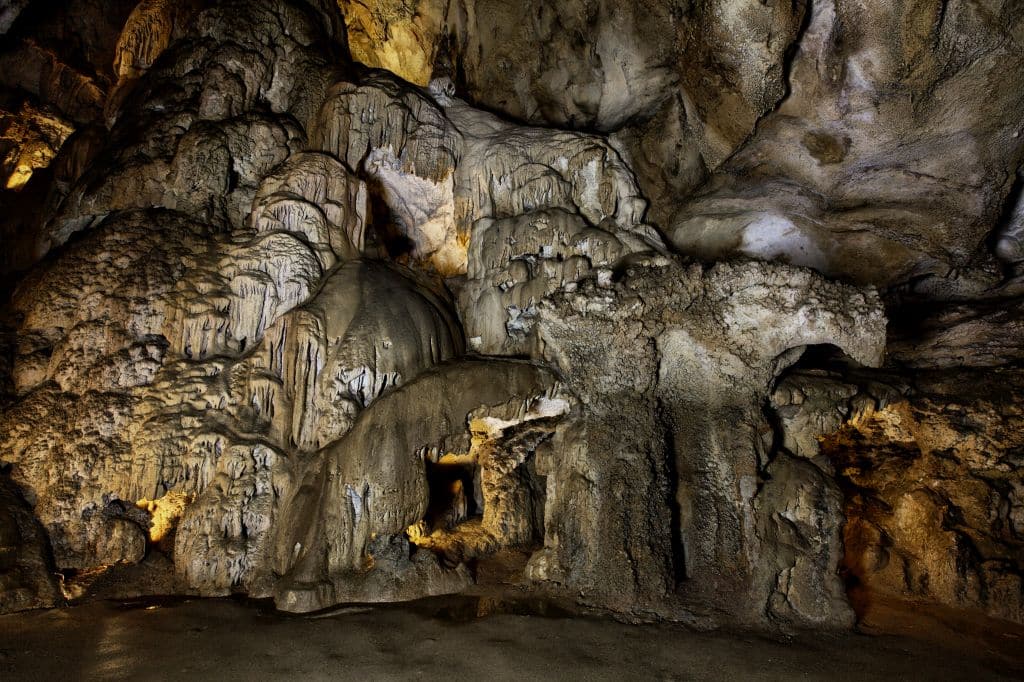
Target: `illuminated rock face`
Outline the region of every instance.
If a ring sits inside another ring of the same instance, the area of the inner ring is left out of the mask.
[[[1020,128],[1023,15],[1016,0],[1001,0],[982,10],[969,0],[899,1],[867,6],[851,0],[775,3],[710,0],[684,3],[666,0],[570,2],[479,0],[378,0],[359,10],[360,58],[384,66],[398,54],[415,54],[418,63],[433,57],[471,101],[525,122],[608,132],[636,172],[645,196],[652,201],[650,217],[679,251],[711,260],[737,254],[810,266],[824,273],[879,285],[914,283],[978,291],[998,279],[985,239],[1019,195],[1019,172],[1024,153]],[[997,255],[1004,261],[1019,262],[1019,219],[1008,226]],[[990,87],[1009,78],[1014,87]]]
[[[449,9],[444,3],[437,0],[414,0],[407,2],[364,3],[357,0],[337,0],[345,19],[349,46],[354,59],[370,67],[385,69],[416,85],[426,86],[432,78],[435,63],[444,35],[445,19]]]
[[[990,369],[982,376],[962,369],[918,372],[913,391],[908,397],[892,396],[877,409],[870,409],[822,442],[822,449],[835,463],[841,486],[847,490],[845,540],[849,551],[843,567],[858,587],[853,596],[866,603],[878,595],[895,595],[910,599],[935,601],[961,608],[979,608],[993,616],[1021,622],[1024,618],[1022,591],[1024,532],[1024,488],[1021,484],[1021,377],[1018,369]]]
[[[978,444],[1017,414],[1006,404],[965,406],[982,426],[964,430],[942,411],[946,394],[916,404],[902,373],[870,374],[888,349],[882,300],[875,290],[829,280],[802,265],[875,283],[900,282],[930,260],[941,231],[955,263],[978,226],[951,223],[869,261],[863,255],[892,236],[880,222],[866,229],[837,207],[835,192],[889,198],[874,182],[918,201],[947,184],[934,177],[897,191],[893,172],[919,173],[909,159],[947,169],[951,156],[919,139],[923,157],[903,146],[904,127],[883,138],[910,156],[876,168],[886,182],[852,172],[883,152],[865,147],[886,124],[867,115],[886,64],[863,61],[883,48],[868,40],[840,49],[830,17],[846,16],[846,3],[740,5],[722,0],[683,12],[663,3],[499,3],[483,0],[353,3],[324,0],[232,0],[180,3],[146,0],[125,13],[124,30],[109,44],[112,72],[95,82],[71,71],[57,107],[81,127],[60,150],[33,223],[18,224],[19,264],[39,261],[14,289],[0,322],[0,611],[56,603],[53,570],[173,566],[173,573],[132,589],[272,597],[281,609],[309,612],[343,602],[401,600],[467,589],[499,561],[523,589],[564,596],[634,617],[698,618],[758,625],[848,627],[854,618],[843,577],[875,591],[971,606],[1020,620],[1019,472],[1014,435]],[[1017,319],[1001,304],[963,301],[892,339],[888,351],[901,367],[1000,366],[1020,356],[999,334]],[[1002,123],[1012,93],[1002,93],[978,137],[980,178],[1017,152]],[[960,299],[989,274],[977,272],[894,292]],[[1005,263],[1017,263],[1018,207],[1010,201],[992,247]],[[965,58],[937,76],[925,57],[920,78],[952,88],[957,74],[988,73],[989,57]],[[41,71],[6,54],[0,72],[38,89]],[[842,84],[811,72],[814,55],[845,68]],[[821,346],[842,351],[845,371],[814,367]],[[710,256],[754,256],[710,265],[690,261],[676,250]],[[944,110],[938,94],[915,110],[929,122]],[[895,462],[909,460],[928,484],[914,484]],[[788,165],[798,143],[817,161]],[[977,204],[981,216],[1003,195],[994,189]],[[470,101],[530,124],[513,124]]]

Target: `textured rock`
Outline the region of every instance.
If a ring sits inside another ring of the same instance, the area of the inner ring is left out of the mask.
[[[462,334],[441,286],[401,268],[360,258],[389,253],[373,201],[391,201],[399,227],[413,238],[434,237],[429,214],[397,211],[416,198],[417,182],[447,182],[447,203],[437,209],[459,220],[414,256],[443,251],[435,269],[465,270],[465,241],[477,220],[551,206],[572,215],[575,222],[651,234],[639,224],[644,209],[629,171],[601,138],[511,126],[452,100],[444,88],[423,92],[382,74],[366,74],[358,87],[345,80],[328,89],[332,73],[313,15],[299,3],[264,1],[246,4],[259,31],[239,33],[228,2],[196,14],[190,29],[153,65],[128,75],[139,78],[115,107],[109,145],[73,184],[47,222],[36,252],[59,249],[59,254],[22,282],[11,303],[17,326],[10,374],[17,400],[5,414],[4,456],[49,532],[59,565],[79,568],[136,561],[157,548],[153,527],[172,527],[174,561],[185,586],[205,595],[241,590],[257,596],[276,592],[289,608],[303,608],[290,589],[273,584],[291,565],[290,549],[279,557],[272,541],[320,524],[317,510],[297,519],[281,517],[307,474],[340,466],[330,444],[363,439],[348,429],[380,430],[370,411],[393,423],[402,417],[372,408],[377,398],[463,350]],[[319,593],[302,603],[325,607],[345,593],[381,598],[459,588],[468,580],[464,569],[447,571],[426,551],[407,576],[403,531],[421,520],[398,512],[419,509],[425,502],[387,484],[387,471],[372,474],[388,493],[379,501],[379,519],[402,518],[375,556],[398,563],[360,587],[335,576],[351,570],[367,552],[368,535],[345,550],[348,561],[328,563]],[[488,438],[487,496],[493,502],[486,525],[497,549],[542,532],[514,518],[523,505],[531,518],[542,505],[508,481],[496,429]],[[424,444],[443,436],[433,431],[493,402],[486,390],[511,391],[504,381],[483,380],[481,389],[463,379],[448,387],[462,416],[443,413]],[[121,53],[148,65],[155,50],[134,31],[161,28],[137,18],[162,7],[146,5],[129,24]],[[394,108],[395,116],[335,116],[369,103]],[[165,499],[186,500],[169,521],[158,520]],[[297,47],[288,53],[265,48],[284,39]],[[387,156],[406,159],[407,168],[379,162]],[[481,378],[504,366],[479,363]],[[340,157],[309,150],[303,125],[312,144]],[[451,249],[462,249],[462,261],[452,264]],[[532,451],[519,444],[520,466]],[[343,466],[369,466],[361,458]]]
[[[2,175],[6,189],[20,189],[26,184],[35,170],[48,166],[73,130],[68,124],[59,117],[37,109],[25,102],[17,113],[3,112],[2,123],[3,132],[0,140],[3,150]]]
[[[1016,264],[1024,260],[1024,192],[1019,169],[1015,186],[1007,200],[1008,211],[1003,225],[996,235],[995,253],[999,259],[1008,264]]]
[[[103,89],[93,79],[64,63],[54,54],[32,43],[24,43],[18,51],[10,51],[0,55],[0,80],[34,95],[44,102],[53,106],[69,118],[79,123],[91,121],[98,118],[102,110],[104,95]]]
[[[651,242],[645,242],[638,235],[616,231],[613,225],[606,224],[610,231],[594,227],[578,214],[560,208],[534,211],[513,217],[497,219],[485,218],[476,222],[468,256],[467,281],[461,292],[460,307],[470,347],[477,352],[500,355],[537,354],[538,337],[535,331],[539,302],[548,295],[574,284],[596,269],[604,268],[606,272],[628,254],[651,250]]]
[[[954,607],[980,609],[996,617],[1020,621],[1024,618],[1022,507],[1022,475],[1019,398],[1022,381],[1018,370],[998,369],[981,372],[958,370],[919,374],[912,395],[843,428],[824,441],[823,449],[835,463],[841,484],[847,492],[846,570],[855,584],[867,590],[866,599],[884,595],[941,602]]]
[[[0,477],[0,613],[8,613],[26,609],[51,607],[60,603],[61,599],[45,533],[6,476]]]
[[[370,67],[385,69],[414,84],[426,87],[433,75],[435,62],[443,35],[448,7],[438,0],[413,0],[409,2],[389,2],[367,3],[350,0],[339,0],[347,28],[348,42],[353,58]]]
[[[426,262],[446,277],[467,272],[467,244],[474,224],[481,219],[509,217],[544,208],[562,208],[581,215],[589,224],[598,225],[607,219],[620,229],[637,229],[646,207],[631,172],[605,140],[592,136],[514,126],[451,97],[445,80],[432,83],[429,91],[413,88],[382,72],[369,72],[357,83],[335,84],[319,114],[313,144],[340,157],[350,167],[368,176],[396,233],[382,235],[386,249],[394,257],[408,256],[412,262]]]
[[[707,168],[715,168],[752,133],[760,116],[772,109],[785,94],[785,58],[798,34],[805,12],[805,3],[752,4],[727,0],[706,0],[695,3],[654,0],[633,3],[528,1],[512,4],[489,0],[417,0],[413,2],[386,0],[368,5],[344,1],[354,58],[372,66],[387,68],[422,86],[432,77],[451,76],[470,101],[525,122],[616,133],[616,141],[627,149],[653,207],[656,223],[666,224],[671,210],[662,204],[696,188]]]
[[[417,380],[380,399],[357,420],[349,433],[321,453],[286,506],[289,511],[278,532],[275,572],[285,576],[276,594],[277,605],[288,610],[309,611],[343,601],[399,600],[460,589],[470,582],[466,571],[443,572],[431,553],[411,553],[405,531],[425,518],[431,493],[427,483],[426,460],[449,452],[467,452],[470,448],[469,419],[497,422],[504,429],[525,421],[559,414],[548,405],[556,402],[563,412],[568,403],[555,399],[553,376],[529,364],[466,361],[422,374]]]
[[[131,11],[117,41],[113,66],[113,71],[119,85],[137,78],[152,66],[176,35],[180,35],[195,11],[197,2],[172,2],[168,0],[143,0]]]
[[[789,71],[790,96],[758,125],[757,134],[723,165],[721,171],[696,197],[679,209],[669,228],[671,240],[682,250],[710,258],[737,252],[764,259],[781,259],[825,272],[883,285],[977,264],[986,252],[985,239],[999,218],[1024,150],[1020,135],[1020,88],[989,88],[989,81],[1019,70],[1023,55],[1019,39],[1022,16],[1017,2],[1001,2],[983,10],[969,2],[894,3],[869,6],[838,0],[812,4],[811,17]]]
[[[924,306],[908,312],[899,325],[895,325],[890,354],[892,362],[913,368],[995,367],[1020,361],[1022,351],[1020,342],[1022,325],[1021,302],[1019,298],[998,298],[989,300],[963,301],[936,306]]]
[[[94,0],[67,0],[50,20],[36,7],[24,11],[0,56],[0,83],[12,134],[4,149],[6,178],[32,156],[33,178],[4,198],[4,277],[26,268],[0,312],[0,451],[20,529],[35,516],[58,568],[107,577],[70,588],[100,594],[162,592],[273,597],[281,609],[307,612],[345,601],[399,600],[466,589],[495,568],[525,592],[558,595],[624,615],[781,627],[849,627],[853,618],[838,568],[869,592],[938,601],[1020,620],[1016,374],[1020,281],[1020,15],[1012,2],[875,3],[579,2],[248,0],[115,3],[101,20]],[[26,546],[42,536],[5,531],[20,564],[3,574],[23,606],[46,604],[50,570]],[[960,375],[992,392],[989,397],[928,378],[962,364],[989,369]],[[882,292],[827,280],[825,275],[892,287]],[[887,344],[883,299],[894,322]]]
[[[84,75],[90,76],[104,90],[111,81],[116,42],[129,15],[139,0],[57,0],[53,2],[29,1],[28,5],[7,34],[7,46],[17,50],[20,41],[28,40]]]
[[[1006,0],[982,9],[966,1],[902,2],[867,6],[848,0],[808,3],[752,3],[722,0],[681,3],[653,0],[636,3],[505,3],[483,0],[397,2],[386,0],[368,6],[350,2],[350,27],[359,38],[356,59],[390,68],[423,85],[429,77],[451,76],[468,100],[526,122],[609,132],[639,176],[640,185],[653,204],[651,219],[685,252],[712,259],[734,253],[810,266],[827,273],[879,284],[904,282],[924,274],[942,278],[948,269],[986,264],[988,247],[997,245],[1002,259],[1014,261],[1017,238],[1013,219],[990,245],[984,237],[995,228],[1021,162],[1019,87],[990,88],[989,83],[1020,72],[1020,10],[1015,0]],[[696,198],[674,206],[699,188]]]
[[[678,587],[688,600],[750,621],[764,618],[770,597],[753,574],[778,561],[779,581],[790,581],[788,603],[814,602],[795,618],[835,626],[849,622],[830,545],[841,522],[836,504],[814,512],[826,516],[809,523],[814,530],[801,534],[809,557],[795,568],[791,539],[758,533],[758,518],[785,513],[785,505],[799,503],[780,494],[758,495],[761,468],[767,457],[771,431],[760,409],[774,377],[798,358],[805,345],[831,343],[863,363],[878,364],[884,346],[884,320],[877,299],[851,288],[825,282],[807,271],[750,264],[682,267],[656,261],[627,270],[621,283],[587,280],[577,291],[561,293],[541,305],[539,325],[545,357],[560,369],[587,408],[575,434],[562,446],[574,454],[548,463],[549,492],[544,555],[531,560],[537,576],[564,581],[613,601],[655,602]],[[611,488],[619,512],[601,513]]]
[[[764,546],[754,570],[754,583],[759,594],[767,594],[766,613],[773,620],[792,625],[841,628],[853,625],[854,613],[847,603],[844,583],[838,578],[836,569],[843,559],[842,531],[844,522],[843,495],[832,478],[832,472],[783,453],[776,456],[765,472],[768,479],[756,497],[754,504],[757,521],[757,535]]]
[[[338,254],[348,258],[355,254],[347,232],[310,246],[303,223],[248,225],[253,201],[264,177],[290,155],[301,134],[290,114],[235,115],[222,123],[200,121],[213,77],[227,63],[238,72],[265,77],[259,63],[249,72],[228,53],[181,49],[162,71],[154,68],[147,84],[141,81],[121,110],[134,112],[111,132],[110,146],[71,191],[51,223],[55,227],[38,252],[87,225],[89,233],[22,284],[11,305],[21,323],[11,379],[22,398],[7,416],[20,425],[4,432],[4,459],[15,464],[13,477],[31,499],[36,513],[49,529],[59,565],[82,567],[139,559],[146,547],[144,527],[126,524],[119,509],[133,508],[135,500],[160,498],[169,489],[194,495],[207,485],[218,465],[203,456],[203,447],[221,447],[195,413],[203,404],[194,389],[205,382],[216,410],[235,356],[256,346],[269,325],[310,297]],[[227,5],[199,14],[190,42],[204,36],[260,41],[274,34],[282,39],[281,16],[295,24],[293,35],[315,46],[315,22],[301,4],[262,2],[251,6],[264,33],[238,33]],[[269,199],[292,179],[297,197],[357,233],[362,215],[354,205],[348,217],[331,206],[343,178],[319,194],[303,185],[316,171],[295,174],[285,167],[264,195]],[[309,83],[321,83],[316,73],[300,84],[287,70],[331,54],[311,46],[277,58],[280,87],[267,77],[268,95],[281,108],[294,101],[296,112],[310,104],[298,94]],[[261,453],[267,446],[251,442],[247,421],[225,424],[230,448],[222,468],[245,453]],[[164,107],[145,99],[184,69],[200,75]],[[65,457],[74,476],[52,466]]]

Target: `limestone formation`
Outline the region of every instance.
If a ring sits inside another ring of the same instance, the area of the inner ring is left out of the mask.
[[[425,86],[431,80],[443,35],[447,8],[445,3],[433,0],[402,2],[365,3],[349,0],[339,0],[338,4],[344,15],[349,45],[353,58],[370,67],[385,69],[414,84]]]
[[[312,143],[342,159],[348,166],[364,174],[374,185],[397,234],[384,234],[389,254],[428,264],[443,276],[463,274],[467,271],[467,246],[476,223],[485,218],[505,218],[544,208],[565,208],[597,226],[607,219],[619,229],[644,231],[639,227],[645,207],[631,172],[607,143],[597,137],[515,126],[471,108],[445,91],[443,81],[434,82],[428,91],[409,86],[382,72],[370,72],[355,83],[342,81],[332,88],[320,112]]]
[[[445,573],[431,553],[420,551],[411,555],[406,530],[425,519],[433,492],[428,484],[427,465],[450,453],[470,452],[469,426],[481,421],[495,431],[490,437],[500,439],[501,432],[527,421],[557,417],[568,409],[568,401],[559,398],[553,379],[538,367],[524,363],[464,361],[424,373],[418,379],[381,398],[357,419],[348,433],[320,454],[287,505],[289,518],[278,530],[275,573],[285,576],[275,595],[279,606],[289,610],[313,610],[339,602],[396,600],[461,589],[469,580],[465,568]]]
[[[587,408],[570,441],[562,444],[574,454],[548,462],[549,494],[544,555],[531,562],[536,575],[570,583],[613,598],[655,603],[668,591],[681,589],[688,599],[743,620],[756,620],[784,607],[783,618],[835,626],[848,620],[832,553],[840,521],[838,503],[814,512],[830,518],[812,521],[802,535],[801,557],[758,526],[799,501],[760,488],[761,470],[786,466],[770,458],[771,433],[760,407],[774,378],[799,358],[806,345],[832,343],[860,362],[873,365],[881,361],[885,321],[874,298],[854,289],[827,283],[808,272],[753,264],[681,267],[658,259],[629,266],[619,283],[597,277],[542,303],[539,322],[544,356],[560,368]],[[624,513],[602,514],[608,488]],[[757,576],[777,561],[779,575]],[[783,594],[776,597],[777,583],[786,583]]]
[[[45,533],[11,482],[3,475],[0,479],[0,614],[26,609],[51,607],[60,603],[61,597]]]
[[[896,3],[862,8],[858,3],[838,0],[811,3],[810,18],[789,72],[790,96],[759,124],[758,133],[723,165],[719,174],[675,215],[667,231],[678,248],[709,258],[736,251],[759,258],[788,260],[830,274],[885,286],[927,276],[943,279],[951,268],[992,267],[985,241],[1001,213],[1023,155],[1019,88],[989,88],[988,80],[1019,69],[1024,56],[1019,37],[1024,17],[1018,1],[999,2],[983,10],[969,2]]]
[[[279,609],[306,613],[353,601],[396,601],[467,590],[543,595],[632,618],[777,628],[848,628],[874,597],[928,600],[1024,622],[1024,464],[1020,460],[1021,195],[1021,9],[1017,0],[871,3],[641,0],[635,3],[468,0],[215,0],[116,2],[61,0],[50,16],[31,1],[0,10],[0,112],[4,182],[0,297],[0,611],[56,605],[64,595],[174,593],[272,598]]]
[[[847,490],[847,523],[844,534],[848,551],[845,569],[860,590],[859,599],[870,599],[874,593],[935,601],[961,608],[980,608],[991,615],[1020,622],[1024,619],[1021,582],[1024,575],[1022,518],[1019,395],[1021,380],[1018,370],[995,369],[983,379],[960,370],[921,372],[909,398],[894,402],[839,430],[823,442],[823,448],[835,462],[841,486]]]

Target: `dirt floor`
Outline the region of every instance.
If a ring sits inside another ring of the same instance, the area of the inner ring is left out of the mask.
[[[520,610],[482,600],[462,598],[395,606],[341,608],[315,617],[279,615],[266,605],[229,600],[177,600],[93,603],[65,609],[0,616],[0,680],[228,680],[315,679],[400,680],[410,679],[481,680],[557,679],[562,680],[949,680],[1024,679],[1024,629],[1000,622],[967,620],[939,612],[886,605],[866,615],[865,629],[876,634],[804,635],[777,640],[735,633],[696,633],[675,625],[636,626],[605,619],[507,613]]]

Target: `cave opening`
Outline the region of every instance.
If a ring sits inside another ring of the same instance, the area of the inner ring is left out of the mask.
[[[490,419],[471,420],[471,446],[466,453],[441,453],[424,457],[429,498],[424,518],[406,530],[406,535],[415,546],[437,553],[447,565],[466,563],[474,573],[478,587],[521,581],[529,557],[542,546],[545,534],[544,515],[546,478],[538,472],[538,450],[543,450],[553,434],[554,420],[539,420],[516,426],[495,427]]]
[[[479,470],[477,464],[470,456],[447,453],[434,462],[428,459],[426,465],[430,501],[424,521],[428,530],[442,529],[450,532],[463,522],[473,519],[481,519],[483,515],[483,500],[479,482]]]

